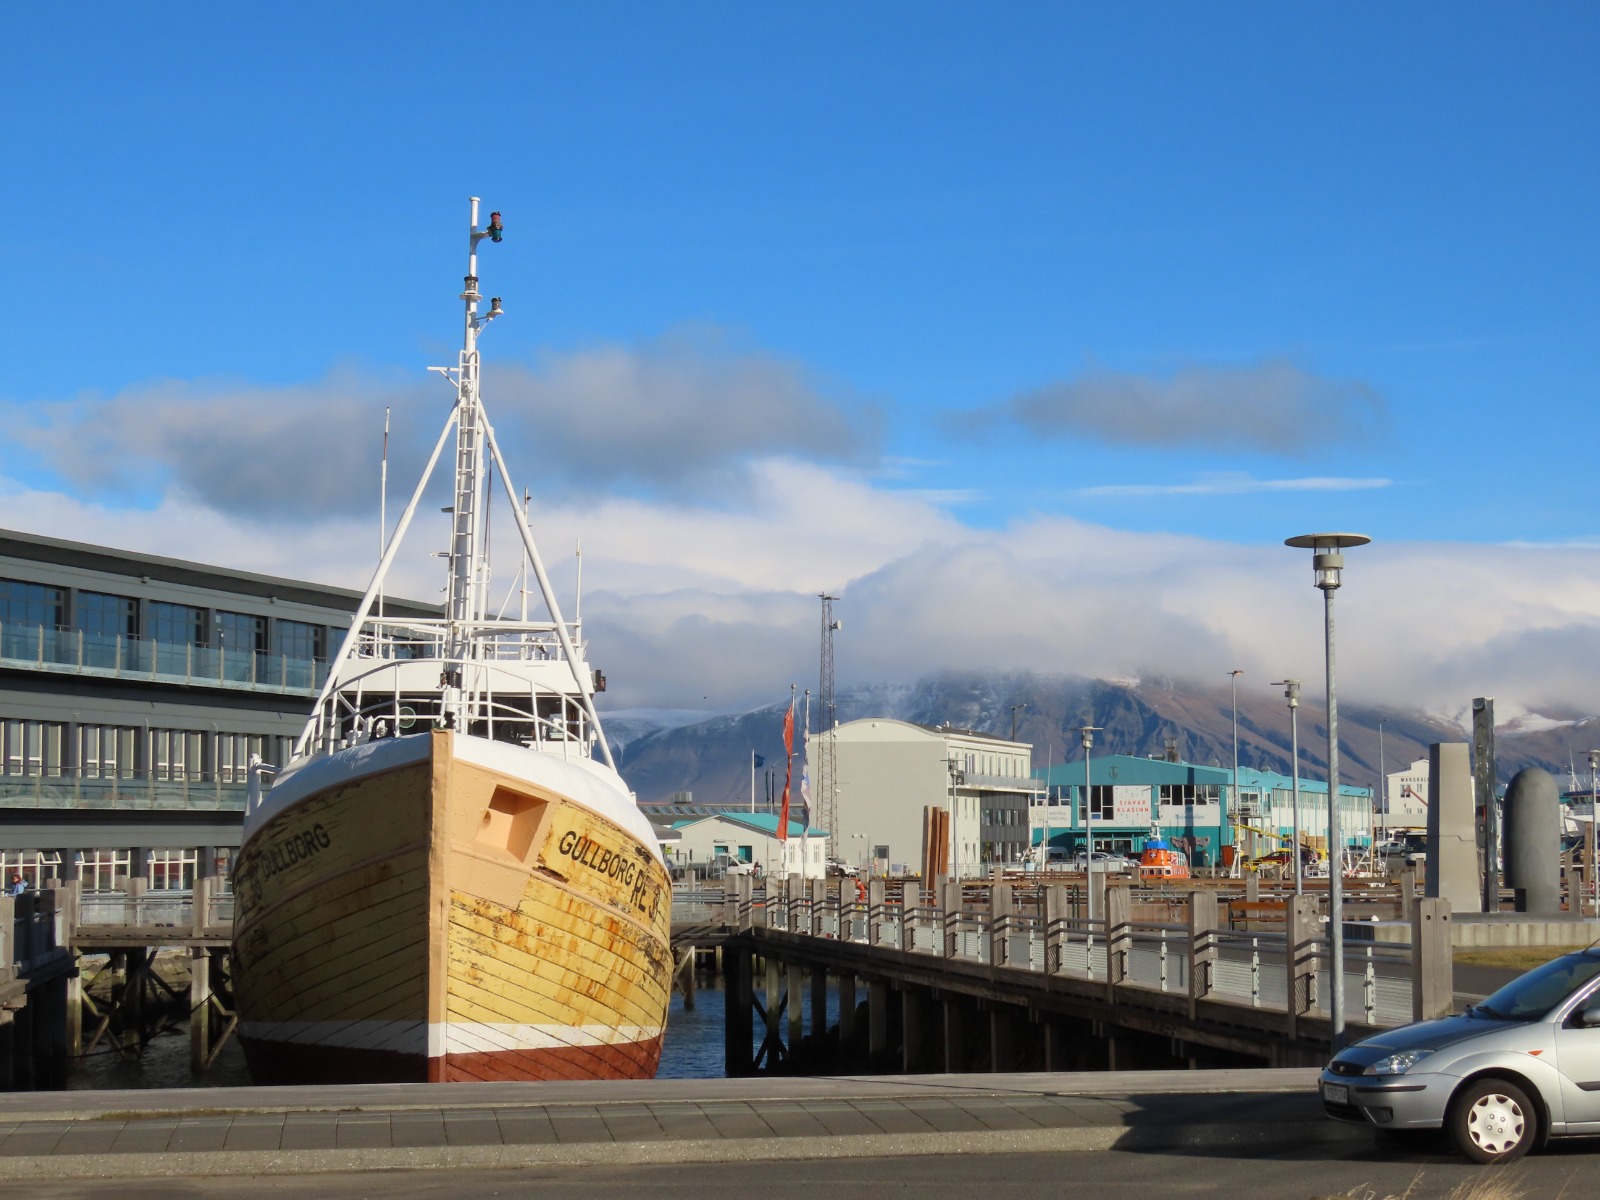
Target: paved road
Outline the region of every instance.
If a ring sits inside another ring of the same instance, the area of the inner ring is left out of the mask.
[[[1008,1200],[1082,1196],[1102,1200],[1340,1200],[1407,1196],[1409,1200],[1443,1200],[1457,1189],[1497,1179],[1512,1182],[1524,1200],[1580,1200],[1595,1193],[1590,1183],[1600,1162],[1600,1142],[1568,1143],[1509,1168],[1478,1168],[1436,1151],[1395,1152],[1364,1144],[1333,1153],[1208,1153],[1202,1150],[885,1157],[761,1165],[605,1166],[495,1170],[326,1174],[278,1179],[189,1179],[0,1184],[0,1196],[47,1200],[111,1197],[123,1200],[401,1200],[610,1200],[647,1191],[653,1200],[817,1200],[821,1197],[884,1200]]]

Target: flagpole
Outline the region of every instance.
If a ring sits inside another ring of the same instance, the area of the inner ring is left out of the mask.
[[[754,814],[756,810],[755,805],[755,794],[756,752],[753,748],[750,752],[750,812]]]

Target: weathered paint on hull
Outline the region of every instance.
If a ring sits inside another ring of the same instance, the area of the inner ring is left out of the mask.
[[[264,1082],[649,1078],[657,1068],[670,983],[670,884],[656,856],[616,823],[535,782],[455,757],[449,734],[438,733],[426,758],[386,771],[348,779],[298,801],[251,834],[236,866],[235,975],[241,1037],[254,1078]]]

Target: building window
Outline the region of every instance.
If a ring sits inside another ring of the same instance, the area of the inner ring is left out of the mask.
[[[197,851],[190,849],[157,849],[151,851],[149,885],[152,890],[172,891],[192,889],[196,878]]]
[[[0,740],[4,741],[3,752],[4,774],[14,776],[58,776],[62,773],[65,727],[62,723],[14,720],[6,720],[0,728]]]
[[[163,602],[151,602],[149,608],[150,638],[160,643],[170,645],[205,645],[205,610],[193,606]]]
[[[13,875],[21,875],[27,883],[30,890],[39,890],[58,878],[61,860],[59,852],[45,852],[30,850],[7,851],[0,855],[5,884],[9,885]]]
[[[1093,785],[1090,789],[1090,799],[1094,819],[1098,821],[1108,821],[1113,819],[1115,811],[1114,798],[1114,790],[1112,785]],[[1082,799],[1083,787],[1078,787],[1078,820],[1082,822],[1086,821]]]
[[[0,579],[0,623],[7,625],[40,625],[55,628],[62,626],[64,589],[20,581]]]
[[[251,651],[264,654],[268,651],[267,618],[247,614],[219,611],[216,615],[218,645],[226,651]]]
[[[83,891],[110,891],[115,889],[118,880],[129,876],[131,857],[129,850],[95,849],[83,852],[80,861],[80,878]]]
[[[282,620],[277,623],[279,654],[287,659],[323,661],[326,657],[326,627],[300,622]]]
[[[76,594],[73,610],[73,627],[87,634],[111,637],[136,637],[138,633],[138,606],[136,600],[118,595],[81,591]]]

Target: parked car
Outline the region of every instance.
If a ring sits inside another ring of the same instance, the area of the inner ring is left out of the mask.
[[[712,874],[737,875],[752,875],[756,869],[753,862],[737,858],[730,855],[719,855],[710,863]]]
[[[1094,851],[1092,870],[1096,873],[1129,873],[1136,869],[1135,863],[1122,855],[1098,851]],[[1089,870],[1089,855],[1081,850],[1069,862],[1070,869],[1081,872]]]
[[[1408,867],[1421,871],[1425,869],[1426,857],[1426,833],[1412,832],[1394,836],[1379,846],[1375,856],[1385,874],[1396,875]]]
[[[828,875],[855,878],[859,873],[858,868],[851,864],[835,859],[828,859],[826,863],[826,870]]]
[[[1338,1052],[1321,1075],[1319,1088],[1326,1111],[1332,1118],[1394,1132],[1444,1129],[1460,1153],[1478,1163],[1511,1161],[1552,1136],[1600,1132],[1600,948],[1564,954],[1516,979],[1461,1014],[1386,1031]]]

